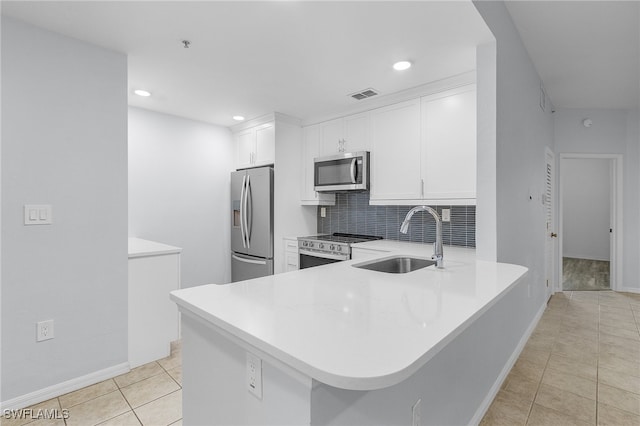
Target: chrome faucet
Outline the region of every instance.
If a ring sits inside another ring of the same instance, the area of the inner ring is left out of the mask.
[[[443,256],[442,233],[442,222],[437,212],[432,208],[423,204],[422,206],[417,206],[413,208],[408,212],[403,221],[400,228],[400,233],[406,234],[408,230],[410,219],[417,211],[427,211],[433,216],[436,222],[436,240],[434,243],[434,253],[432,256],[432,260],[436,260],[436,268],[443,268]]]

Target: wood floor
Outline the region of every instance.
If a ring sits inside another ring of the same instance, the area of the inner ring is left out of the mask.
[[[610,261],[603,261],[563,257],[563,280],[562,289],[565,291],[587,291],[610,290]]]

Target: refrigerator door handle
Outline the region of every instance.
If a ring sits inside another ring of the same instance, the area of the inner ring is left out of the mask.
[[[240,226],[243,245],[243,248],[247,248],[246,243],[246,236],[243,218],[244,214],[244,209],[243,204],[245,196],[246,180],[246,175],[244,175],[243,178],[241,193],[240,202]]]
[[[248,207],[250,187],[250,177],[248,174],[246,177],[246,185],[244,203],[243,210],[243,214],[245,234],[246,244],[246,248],[250,248],[250,244],[251,234],[249,227],[248,218]]]
[[[232,258],[238,261],[253,264],[262,265],[266,265],[267,263],[266,261],[262,260],[256,260],[244,258],[238,256],[234,254],[232,254]]]

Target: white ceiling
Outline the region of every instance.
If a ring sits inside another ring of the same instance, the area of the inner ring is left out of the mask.
[[[308,120],[352,108],[357,102],[346,95],[370,87],[375,88],[383,95],[410,88],[475,69],[475,46],[494,39],[470,1],[418,2],[310,2],[290,1],[268,2],[187,2],[183,1],[105,2],[86,1],[60,2],[3,1],[1,13],[59,33],[128,54],[130,105],[227,126],[235,124],[231,117],[237,114],[253,118],[275,111]],[[415,65],[404,73],[390,68],[394,61],[409,59]],[[132,95],[133,88],[145,88],[154,94],[149,99]],[[184,38],[191,41],[191,47],[185,50],[181,43]]]
[[[574,108],[637,108],[640,100],[640,1],[610,1],[507,1],[507,7],[543,82],[548,95],[555,107]]]

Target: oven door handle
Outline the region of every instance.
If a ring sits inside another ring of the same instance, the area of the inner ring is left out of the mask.
[[[349,260],[349,259],[348,255],[338,255],[326,253],[321,253],[313,251],[303,249],[299,249],[299,255],[306,255],[318,258],[322,258],[336,260]]]

